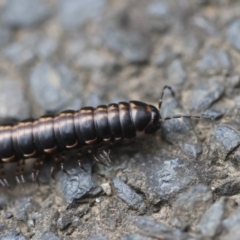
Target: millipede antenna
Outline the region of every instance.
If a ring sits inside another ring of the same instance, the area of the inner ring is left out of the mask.
[[[173,90],[170,86],[166,85],[165,85],[162,90],[161,97],[160,96],[158,107],[160,111],[162,104],[162,100],[166,89],[170,90],[171,93],[174,98],[175,96],[175,94]]]
[[[194,119],[208,119],[213,120],[213,118],[205,116],[197,115],[174,115],[172,116],[168,116],[160,120],[162,122],[173,119],[183,118]],[[162,104],[163,97],[166,89],[170,90],[172,96],[175,97],[175,93],[171,87],[167,85],[166,84],[163,88],[160,99],[159,100],[159,106],[158,104],[159,111],[160,111]]]

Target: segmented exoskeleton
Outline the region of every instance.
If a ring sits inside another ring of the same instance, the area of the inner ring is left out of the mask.
[[[54,116],[48,115],[35,120],[26,120],[12,126],[10,125],[0,126],[0,161],[1,165],[8,162],[17,162],[29,158],[40,158],[52,154],[76,148],[80,148],[91,145],[96,145],[105,142],[113,142],[122,139],[130,139],[135,137],[137,132],[143,132],[147,134],[154,134],[161,126],[162,122],[174,118],[179,118],[183,117],[192,118],[200,118],[200,116],[185,116],[179,115],[162,118],[159,111],[161,107],[162,100],[165,89],[169,89],[174,97],[174,93],[169,86],[165,86],[162,92],[158,108],[148,104],[139,101],[121,102],[117,104],[101,105],[95,108],[91,107],[84,107],[77,111],[70,110],[62,112],[58,115]],[[3,185],[6,180],[4,176],[1,181]]]

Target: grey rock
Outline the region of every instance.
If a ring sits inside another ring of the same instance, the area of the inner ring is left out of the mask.
[[[189,157],[195,159],[196,159],[200,156],[202,152],[202,148],[201,145],[197,144],[184,143],[181,148],[184,154]]]
[[[103,37],[104,43],[109,49],[114,51],[120,54],[122,54],[129,63],[134,63],[138,64],[140,63],[144,63],[148,61],[150,56],[150,38],[146,35],[139,32],[122,30],[117,28],[112,28],[114,29],[107,29],[104,33]]]
[[[165,66],[176,57],[176,54],[172,52],[169,48],[164,48],[161,53],[156,56],[153,60],[153,62],[157,67],[161,67]]]
[[[199,112],[203,111],[207,109],[211,106],[213,105],[213,103],[219,99],[220,99],[224,92],[224,86],[216,82],[209,82],[211,81],[207,82],[201,83],[196,87],[196,90],[192,91],[189,94],[188,100],[187,101],[190,109]]]
[[[169,227],[159,222],[157,222],[148,218],[144,217],[136,217],[133,221],[134,221],[134,223],[145,236],[163,239],[174,239],[178,240],[183,239],[188,239],[187,236],[187,234],[180,231],[181,230],[176,230]]]
[[[57,231],[57,220],[59,217],[59,212],[53,208],[45,208],[44,210],[40,212],[40,211],[32,213],[31,215],[31,219],[35,222],[35,237],[36,239],[40,239],[40,237],[44,236],[45,233],[50,232],[56,233]]]
[[[60,240],[60,238],[52,232],[47,232],[43,234],[39,239],[40,240]]]
[[[89,240],[108,240],[106,237],[102,236],[95,236],[88,239]]]
[[[152,192],[156,194],[156,198],[159,198],[163,200],[168,200],[177,194],[183,191],[197,180],[197,175],[191,162],[187,159],[176,157],[174,158],[164,159],[164,161],[158,162],[153,162],[148,160],[148,168],[145,168],[148,186],[149,189],[148,192]]]
[[[72,221],[71,227],[72,226],[73,228],[77,228],[81,225],[81,221],[79,217],[74,217]]]
[[[76,61],[76,65],[81,68],[83,68],[87,70],[96,69],[108,70],[109,71],[115,67],[116,65],[116,63],[114,59],[111,55],[101,53],[101,52],[94,50],[91,50],[83,52],[81,51],[78,55]]]
[[[104,92],[101,92],[101,89],[100,91],[98,90],[94,91],[90,91],[87,96],[84,100],[85,100],[84,103],[85,106],[95,106],[95,107],[104,103],[102,101],[103,95]]]
[[[235,76],[232,76],[227,79],[228,81],[228,87],[235,88],[239,87],[240,85],[240,76],[237,75],[233,75]]]
[[[105,61],[103,57],[98,53],[95,51],[84,52],[86,53],[79,55],[79,56],[77,60],[77,65],[82,68],[88,69],[95,68],[101,68],[105,65]]]
[[[179,141],[181,141],[185,138],[189,140],[190,138],[192,143],[197,142],[197,139],[195,133],[191,130],[193,130],[191,122],[188,118],[179,118],[177,119],[172,119],[164,122],[162,126],[162,133],[165,140],[171,143],[179,143]],[[180,114],[184,115],[188,115],[186,112],[175,98],[172,98],[164,100],[164,104],[161,109],[161,114],[162,118],[164,118],[168,116],[178,115]]]
[[[10,42],[10,41],[12,37],[12,33],[9,28],[0,25],[0,48],[1,48]]]
[[[65,229],[71,224],[73,215],[72,211],[66,211],[68,212],[64,213],[64,215],[57,220],[57,225],[60,230],[64,230]]]
[[[20,232],[16,230],[14,230],[10,231],[10,232],[0,236],[0,240],[26,240],[27,238]]]
[[[225,179],[216,186],[214,191],[217,195],[224,196],[232,196],[240,193],[240,178],[238,177],[230,177],[226,179]]]
[[[227,160],[231,161],[237,169],[240,165],[240,147],[237,147],[236,151],[235,149],[233,153],[228,156]]]
[[[225,211],[225,204],[226,200],[225,198],[221,198],[221,199],[213,204],[203,215],[197,227],[203,236],[206,237],[212,238],[220,232],[221,228],[222,219],[223,219]]]
[[[198,52],[201,46],[202,42],[202,38],[194,34],[190,33],[188,34],[183,36],[184,40],[183,45],[184,49],[181,52],[182,55],[187,56],[191,56],[197,52]]]
[[[19,67],[27,65],[35,59],[35,55],[31,47],[31,44],[28,40],[26,43],[16,42],[14,42],[2,50],[4,57],[11,61],[15,66]]]
[[[58,65],[54,66],[46,62],[47,63],[41,63],[36,66],[33,70],[30,77],[30,86],[32,94],[37,102],[41,107],[47,111],[55,111],[59,110],[65,106],[65,105],[74,100],[74,96],[75,97],[80,94],[81,90],[82,90],[82,86],[78,80],[77,82],[72,72],[64,65]]]
[[[92,19],[96,19],[101,14],[104,9],[106,2],[106,0],[84,0],[80,1],[76,0],[62,0],[60,5],[59,14],[60,19],[66,29],[76,29],[74,28],[80,27],[88,21]]]
[[[152,16],[158,17],[162,16],[166,16],[167,15],[169,10],[169,6],[168,6],[167,2],[163,1],[154,1],[150,3],[147,7],[147,13]]]
[[[240,40],[239,42],[240,34],[240,19],[237,19],[233,21],[228,28],[227,32],[227,36],[228,40],[232,46],[233,46],[238,50],[240,51]]]
[[[204,54],[202,58],[198,63],[198,67],[202,72],[206,73],[206,72],[215,74],[221,72],[227,72],[231,67],[229,56],[224,50],[212,49],[207,49]]]
[[[218,239],[223,240],[238,240],[240,235],[240,230],[239,226],[240,222],[240,208],[238,207],[233,213],[230,217],[226,218],[222,223],[222,227],[224,228],[224,234]]]
[[[0,196],[0,210],[6,209],[8,201],[7,197],[3,196]]]
[[[4,79],[0,80],[0,100],[1,104],[0,111],[0,118],[5,119],[23,119],[28,118],[30,114],[30,110],[28,102],[27,102],[23,93],[23,89],[20,83],[16,80],[7,79]]]
[[[20,41],[14,42],[6,47],[2,50],[3,55],[15,65],[18,67],[27,66],[27,65],[32,63],[36,58],[45,60],[53,56],[56,51],[58,47],[58,41],[54,40],[53,38],[43,37],[38,34],[30,34],[32,35],[28,35]]]
[[[133,234],[126,234],[120,239],[125,240],[150,240],[153,238],[146,237],[136,233],[131,233]]]
[[[95,185],[95,183],[93,182],[90,174],[81,170],[72,169],[69,171],[69,175],[65,174],[60,175],[60,189],[67,203],[71,203],[75,200],[78,200],[84,197],[89,196],[94,196],[98,194],[101,192],[101,188]]]
[[[22,222],[27,222],[28,218],[27,212],[23,210],[18,210],[16,214],[16,219]]]
[[[147,24],[150,29],[150,30],[155,31],[160,33],[164,33],[170,27],[171,23],[171,19],[169,16],[169,7],[167,3],[168,2],[160,1],[154,1],[149,3],[146,9],[147,17]]]
[[[200,15],[196,15],[191,18],[191,22],[200,29],[204,31],[206,33],[210,35],[213,35],[215,36],[219,33],[216,30],[216,29],[213,23],[209,18],[206,18]]]
[[[134,224],[140,229],[147,232],[152,233],[150,232],[154,233],[159,234],[163,232],[167,232],[171,231],[171,228],[159,222],[157,222],[151,219],[144,217],[137,217],[134,219],[133,217]]]
[[[213,201],[213,197],[212,193],[208,187],[204,185],[201,184],[196,186],[191,187],[188,191],[178,198],[173,204],[173,222],[175,226],[179,227],[184,229],[185,227],[190,225],[193,226],[197,224],[198,220],[211,205]]]
[[[34,0],[36,1],[28,0],[10,0],[6,2],[6,3],[3,14],[2,19],[5,23],[12,27],[30,27],[35,26],[40,23],[44,21],[49,14],[50,13],[47,5],[41,0]]]
[[[58,47],[59,43],[58,41],[52,38],[46,37],[43,38],[43,37],[36,36],[37,40],[36,38],[34,45],[33,46],[33,50],[37,57],[44,60],[47,59],[51,58],[55,54]]]
[[[182,62],[178,59],[176,59],[170,64],[167,70],[168,75],[168,79],[171,84],[176,85],[182,85],[186,80],[186,74],[184,68],[183,70]]]
[[[19,201],[16,202],[16,210],[15,208],[16,213],[14,214],[15,218],[19,220],[20,221],[26,222],[28,219],[29,214],[30,214],[35,211],[37,211],[40,207],[40,206],[37,202],[30,198],[24,198]]]
[[[236,130],[231,126],[224,124],[219,124],[213,132],[212,132],[210,140],[210,150],[209,155],[212,160],[212,161],[216,162],[217,161],[222,161],[226,160],[227,156],[238,146],[240,145],[240,135],[238,131]]]
[[[192,11],[192,8],[198,6],[198,7],[209,3],[212,1],[210,0],[186,0],[188,1],[184,0],[180,0],[181,6],[181,7],[187,9],[191,9]]]
[[[113,184],[116,191],[118,197],[122,200],[130,207],[136,209],[140,209],[145,208],[145,205],[142,197],[139,195],[126,184],[124,182],[117,178],[114,178],[113,180]]]
[[[7,211],[5,212],[4,213],[5,217],[8,219],[12,218],[13,216],[12,212]]]
[[[211,109],[208,109],[205,111],[204,112],[202,115],[209,118],[213,120],[217,120],[221,118],[224,114],[224,111],[222,110],[217,109],[213,108],[209,108]]]
[[[7,229],[7,226],[5,225],[6,224],[0,223],[0,231],[1,233],[4,232],[5,229]]]

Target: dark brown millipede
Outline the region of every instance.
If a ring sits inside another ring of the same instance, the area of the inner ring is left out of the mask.
[[[33,178],[36,179],[42,160],[48,155],[54,154],[77,148],[80,149],[87,146],[98,145],[101,143],[110,143],[122,139],[131,139],[135,137],[137,132],[143,132],[146,134],[152,134],[161,128],[161,124],[165,121],[175,118],[190,118],[199,119],[203,116],[179,115],[169,116],[162,119],[160,112],[163,97],[165,89],[169,89],[174,97],[175,95],[171,87],[165,85],[162,92],[158,107],[153,106],[139,101],[135,101],[114,103],[107,105],[101,105],[95,108],[91,107],[83,107],[78,111],[66,110],[55,116],[51,115],[46,115],[34,120],[24,120],[15,125],[10,125],[0,126],[0,167],[1,175],[0,182],[3,186],[8,185],[4,172],[3,164],[10,162],[17,162],[18,164],[16,179],[20,182],[19,177],[22,176],[24,168],[24,159],[33,158],[37,158],[36,164],[33,168]],[[109,153],[104,152],[107,158]],[[81,167],[80,158],[79,163]]]

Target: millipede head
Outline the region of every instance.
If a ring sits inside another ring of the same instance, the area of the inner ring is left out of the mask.
[[[213,118],[205,116],[199,115],[171,115],[173,116],[168,116],[164,118],[161,118],[161,116],[159,116],[159,120],[160,124],[166,121],[173,119],[185,118],[192,119],[208,119],[213,120]],[[159,109],[158,111],[160,112],[162,104],[162,100],[164,95],[165,90],[168,89],[171,93],[172,96],[175,97],[175,93],[174,92],[170,86],[164,86],[162,91],[160,100],[159,101]]]
[[[151,105],[148,105],[150,109],[147,111],[151,113],[151,120],[148,125],[145,129],[145,134],[151,134],[155,133],[158,129],[160,129],[163,122],[173,119],[185,118],[192,119],[209,119],[214,120],[211,118],[206,116],[198,115],[178,115],[168,116],[164,118],[162,118],[160,112],[162,104],[162,100],[164,95],[165,90],[168,89],[173,97],[175,97],[175,93],[174,92],[170,86],[164,86],[163,90],[162,91],[158,106],[158,109],[155,107]],[[139,122],[140,120],[142,118],[139,118]]]
[[[145,130],[145,134],[152,134],[154,133],[161,128],[161,118],[162,120],[159,110],[157,108],[151,105],[149,105],[151,109],[151,121],[150,123]]]

